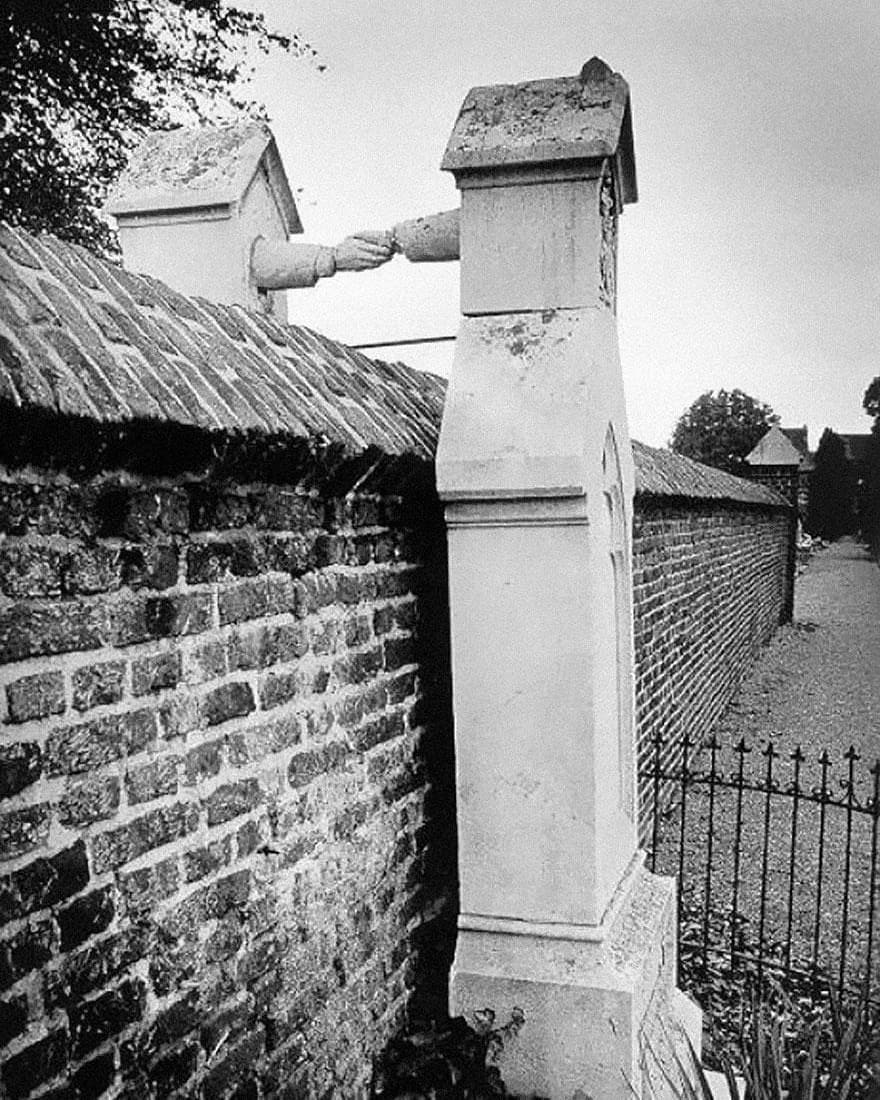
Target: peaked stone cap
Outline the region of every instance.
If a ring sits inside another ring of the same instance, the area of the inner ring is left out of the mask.
[[[619,157],[623,202],[638,201],[628,84],[620,74],[614,72],[597,56],[586,63],[578,76],[531,81],[513,85],[498,85],[472,88],[464,100],[440,166],[454,172],[497,166],[510,166]]]
[[[105,210],[115,216],[235,204],[242,200],[260,166],[264,166],[288,233],[301,233],[302,227],[292,193],[272,133],[264,123],[250,121],[226,126],[182,129],[150,133],[138,148],[110,196]]]
[[[770,428],[746,457],[745,461],[751,465],[770,466],[798,466],[802,464],[804,456],[778,426],[774,425]]]

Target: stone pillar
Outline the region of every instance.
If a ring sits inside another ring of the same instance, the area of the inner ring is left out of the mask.
[[[461,322],[437,457],[438,488],[445,505],[449,536],[461,911],[449,1001],[454,1015],[491,1008],[502,1024],[517,1006],[526,1014],[524,1027],[502,1056],[505,1081],[515,1094],[570,1100],[574,1095],[614,1100],[641,1096],[644,1060],[669,1059],[669,1041],[683,1012],[698,1043],[699,1015],[675,990],[674,883],[645,871],[636,836],[631,562],[633,469],[616,335],[616,258],[618,214],[637,197],[628,86],[596,58],[576,77],[473,89],[464,102],[443,160],[461,191]],[[670,1095],[658,1068],[651,1074],[658,1097]]]

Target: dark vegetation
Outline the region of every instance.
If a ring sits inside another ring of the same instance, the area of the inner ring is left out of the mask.
[[[707,465],[736,474],[741,472],[744,458],[778,419],[770,406],[759,401],[738,389],[727,391],[723,389],[716,392],[708,391],[696,399],[677,421],[670,443],[671,449],[677,453]]]
[[[210,121],[241,111],[262,116],[265,111],[243,94],[249,75],[247,47],[313,56],[315,52],[298,38],[270,30],[263,16],[218,0],[5,0],[0,13],[0,219],[34,232],[45,231],[105,253],[115,249],[115,237],[97,212],[141,135],[151,130]]]
[[[852,465],[847,457],[842,439],[830,429],[826,428],[820,440],[815,457],[815,466],[811,476],[808,512],[805,525],[809,533],[831,542],[846,534],[854,534],[856,483]]]

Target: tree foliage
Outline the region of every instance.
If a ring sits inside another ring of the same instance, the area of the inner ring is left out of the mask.
[[[876,376],[866,389],[863,400],[863,409],[874,420],[869,448],[866,475],[860,488],[859,509],[860,526],[863,536],[869,541],[876,556],[880,559],[880,376]]]
[[[262,113],[243,93],[250,71],[247,51],[250,46],[267,52],[275,48],[299,54],[315,52],[298,39],[270,31],[263,17],[219,0],[3,0],[0,19],[0,218],[34,231],[47,230],[66,239],[105,249],[112,246],[113,236],[96,214],[112,181],[118,176],[138,138],[146,131],[199,122],[241,110]]]
[[[677,421],[670,444],[672,451],[708,465],[732,472],[738,472],[745,457],[778,419],[770,406],[759,401],[738,389],[730,391],[722,389],[716,392],[708,391],[696,399]]]
[[[810,533],[831,541],[854,531],[854,497],[855,489],[852,466],[847,457],[842,439],[827,427],[822,435],[816,453],[810,481],[809,503],[806,526]]]

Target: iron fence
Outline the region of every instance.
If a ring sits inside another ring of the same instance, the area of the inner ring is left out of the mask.
[[[641,790],[653,809],[648,863],[654,871],[678,875],[680,966],[706,968],[711,964],[733,972],[773,973],[794,985],[835,983],[840,994],[854,993],[880,1005],[880,976],[877,971],[878,847],[880,828],[880,758],[869,767],[852,746],[836,761],[827,750],[805,752],[801,746],[781,754],[771,741],[759,749],[744,742],[725,747],[715,738],[701,746],[657,737],[641,770]]]

